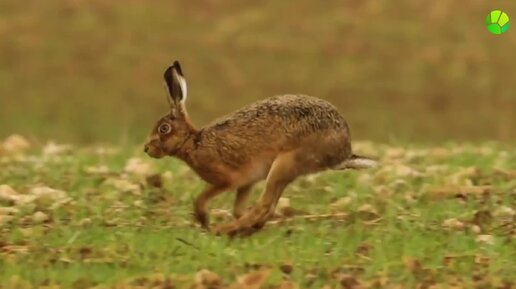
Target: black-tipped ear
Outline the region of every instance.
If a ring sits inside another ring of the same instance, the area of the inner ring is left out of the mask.
[[[173,62],[173,66],[176,70],[180,76],[184,77],[179,61],[178,62],[177,60]]]
[[[169,100],[171,105],[178,106],[179,104],[183,104],[186,99],[187,93],[187,88],[186,81],[183,74],[181,67],[178,61],[174,61],[172,66],[168,67],[164,73],[164,78],[167,85],[168,90],[170,99]]]

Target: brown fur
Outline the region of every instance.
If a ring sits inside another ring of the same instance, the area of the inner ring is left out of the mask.
[[[198,197],[194,205],[195,216],[202,226],[208,228],[208,223],[206,203],[211,198],[227,190],[237,189],[234,214],[239,219],[229,224],[217,227],[216,232],[233,233],[255,227],[261,227],[272,212],[284,188],[298,176],[334,168],[348,160],[352,155],[349,130],[346,122],[333,105],[323,100],[305,95],[286,95],[276,96],[251,104],[215,121],[204,128],[196,129],[190,121],[184,107],[184,96],[171,95],[171,112],[159,120],[152,133],[146,146],[146,152],[153,157],[174,156],[183,160],[209,185]],[[253,184],[267,177],[266,188],[257,206],[245,214],[245,202]],[[170,133],[160,134],[158,130],[163,123],[167,123],[172,128]]]

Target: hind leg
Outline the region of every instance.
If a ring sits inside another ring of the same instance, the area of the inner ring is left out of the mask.
[[[246,203],[249,197],[251,190],[251,189],[254,184],[255,183],[252,183],[238,188],[237,191],[235,200],[234,205],[233,214],[236,219],[239,219],[244,213],[246,209]]]
[[[298,157],[299,155],[293,152],[288,152],[278,156],[273,163],[269,172],[266,182],[266,188],[257,204],[252,209],[247,211],[240,219],[214,228],[213,232],[228,234],[232,235],[236,233],[244,233],[251,232],[262,227],[266,222],[269,217],[274,211],[276,205],[285,187],[297,177],[306,171],[306,166],[300,166]]]
[[[217,226],[212,230],[216,233],[226,233],[230,235],[251,233],[264,226],[267,220],[274,211],[277,203],[286,186],[299,176],[324,170],[332,167],[348,158],[351,153],[351,148],[348,142],[342,143],[343,136],[341,132],[334,132],[322,136],[318,135],[308,137],[299,142],[299,148],[292,151],[279,154],[275,159],[269,171],[266,182],[266,188],[257,204],[252,209],[247,211],[242,217],[235,221]]]

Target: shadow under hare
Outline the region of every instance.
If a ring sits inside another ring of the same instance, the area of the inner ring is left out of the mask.
[[[194,214],[197,221],[205,228],[210,229],[207,213],[207,202],[212,198],[228,190],[237,190],[234,205],[234,221],[211,228],[216,233],[234,234],[253,231],[261,228],[273,212],[278,201],[285,187],[299,176],[330,169],[334,170],[366,168],[376,166],[376,161],[352,154],[349,129],[347,123],[334,106],[328,102],[317,98],[304,95],[283,95],[271,97],[246,106],[199,129],[192,124],[186,110],[187,85],[179,62],[175,61],[163,74],[168,88],[170,112],[158,120],[145,146],[145,152],[152,157],[174,156],[186,162],[208,185],[194,203]],[[246,209],[246,202],[253,184],[266,178],[265,189],[256,205],[250,209]]]

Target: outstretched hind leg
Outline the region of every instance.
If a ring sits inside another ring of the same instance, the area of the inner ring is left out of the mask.
[[[300,169],[297,156],[293,151],[279,155],[273,162],[266,181],[266,186],[265,190],[257,204],[252,209],[247,211],[241,218],[235,221],[215,227],[213,230],[216,233],[230,234],[243,233],[261,228],[266,222],[269,217],[274,211],[276,205],[280,197],[286,186],[298,176],[304,173],[304,169]]]

